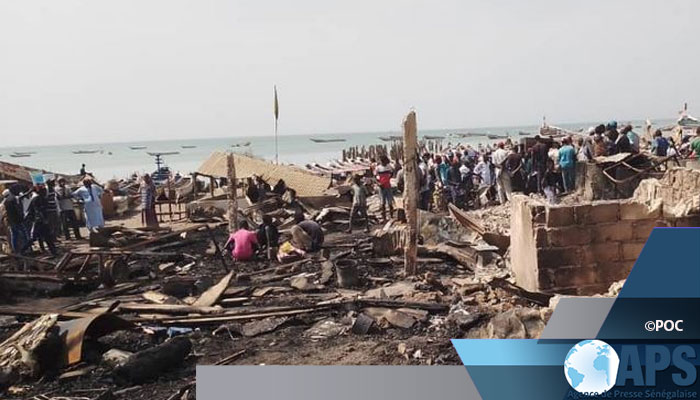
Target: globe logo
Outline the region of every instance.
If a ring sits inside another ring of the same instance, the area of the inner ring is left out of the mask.
[[[600,340],[585,340],[578,343],[572,347],[565,358],[564,367],[564,372],[567,380],[571,387],[580,393],[593,394],[601,394],[611,389],[615,384],[620,361],[618,355],[610,345]]]

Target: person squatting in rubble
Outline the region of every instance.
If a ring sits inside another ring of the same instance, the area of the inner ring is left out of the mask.
[[[35,187],[34,192],[29,202],[25,218],[30,227],[31,236],[31,240],[38,242],[41,250],[45,252],[45,244],[52,256],[56,256],[57,252],[53,236],[50,228],[48,196],[47,188],[42,185]]]
[[[365,225],[365,232],[370,232],[369,223],[369,219],[367,211],[367,189],[362,183],[362,178],[358,175],[354,175],[352,179],[352,184],[351,188],[353,192],[353,200],[349,220],[349,224],[347,232],[351,233],[355,216],[358,215],[359,217],[364,219]]]
[[[88,176],[83,179],[83,187],[80,188],[73,192],[73,196],[78,199],[83,203],[86,226],[90,232],[93,228],[99,228],[104,227],[104,219],[101,201],[103,190],[100,186],[94,183],[91,177]]]
[[[73,204],[73,197],[70,188],[67,187],[65,178],[61,176],[58,180],[58,186],[56,189],[56,197],[60,214],[64,237],[65,235],[66,240],[71,240],[70,230],[73,230],[75,238],[79,240],[82,239],[81,236]]]
[[[241,221],[239,224],[239,228],[235,233],[231,233],[224,247],[225,249],[230,250],[234,261],[247,261],[252,260],[255,253],[255,249],[258,245],[257,233],[249,230],[249,224],[245,221]]]
[[[3,199],[2,206],[4,207],[8,228],[9,228],[10,244],[12,251],[16,254],[23,254],[31,245],[26,229],[24,216],[22,206],[17,198],[9,189],[5,189],[2,194]]]
[[[380,164],[376,169],[376,177],[379,184],[381,203],[381,208],[382,218],[385,223],[387,221],[386,214],[386,208],[389,207],[389,218],[393,218],[394,202],[391,183],[391,179],[393,175],[393,169],[390,164],[390,159],[385,155],[380,156]]]
[[[324,241],[324,234],[319,224],[311,220],[302,220],[291,228],[292,242],[293,246],[304,251],[312,252],[319,251]]]

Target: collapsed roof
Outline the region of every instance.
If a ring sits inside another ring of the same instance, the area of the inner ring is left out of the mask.
[[[331,184],[330,178],[313,174],[297,167],[286,165],[277,165],[261,159],[235,153],[234,158],[237,179],[243,179],[255,176],[260,176],[273,186],[280,179],[284,180],[288,188],[294,189],[299,197],[323,196],[325,191]],[[227,176],[227,153],[221,152],[214,152],[210,156],[198,169],[198,173],[205,175],[213,176],[218,178]]]

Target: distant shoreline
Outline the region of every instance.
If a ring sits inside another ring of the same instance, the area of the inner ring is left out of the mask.
[[[145,140],[137,140],[111,141],[77,142],[50,144],[39,144],[43,147],[76,146],[82,146],[87,147],[101,145],[107,146],[111,145],[134,144],[180,141],[186,144],[187,141],[216,140],[224,140],[226,139],[237,140],[248,138],[262,139],[275,137],[271,134],[260,135],[224,136],[202,137],[174,138],[164,138]],[[368,135],[387,135],[400,133],[400,130],[395,130],[363,131],[330,133],[332,132],[316,133],[280,133],[279,138],[298,137],[325,136]],[[428,132],[460,132],[469,131],[504,130],[524,128],[538,128],[540,124],[527,125],[489,126],[462,128],[421,128],[419,124],[419,136],[421,131]],[[570,122],[561,123],[554,121],[549,121],[551,124],[564,127],[581,126],[589,126],[592,121]],[[5,149],[24,149],[36,146],[36,144],[14,145],[10,145],[0,144],[0,151],[5,151]],[[676,121],[671,118],[665,118],[663,119],[650,119],[657,125],[662,121],[668,123]],[[620,123],[645,121],[645,119],[618,119]],[[602,120],[597,123],[603,123],[609,120]],[[57,135],[67,135],[57,133]],[[23,133],[14,133],[20,135]]]

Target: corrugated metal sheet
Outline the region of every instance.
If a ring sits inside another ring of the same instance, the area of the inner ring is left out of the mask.
[[[330,178],[316,175],[296,167],[285,165],[276,165],[264,160],[243,155],[235,154],[234,159],[236,171],[236,177],[239,179],[244,179],[255,175],[263,177],[270,185],[274,185],[279,179],[283,179],[289,188],[293,188],[299,197],[316,196],[321,196],[330,185]],[[214,152],[210,156],[198,169],[199,173],[216,177],[226,177],[227,173],[227,168],[226,153],[218,152]]]

